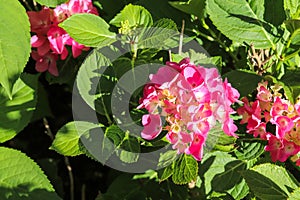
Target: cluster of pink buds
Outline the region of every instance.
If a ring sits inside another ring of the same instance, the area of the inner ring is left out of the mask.
[[[68,51],[66,45],[72,46],[72,54],[74,58],[78,57],[81,54],[82,50],[88,50],[88,48],[83,45],[76,42],[61,28],[57,25],[72,15],[76,13],[90,13],[98,15],[98,11],[93,5],[91,0],[71,0],[66,3],[58,6],[54,9],[43,7],[41,11],[36,12],[32,11],[28,11],[27,14],[28,14],[31,26],[31,32],[35,34],[31,38],[31,46],[37,49],[31,52],[32,58],[37,62],[35,67],[38,72],[43,72],[48,70],[53,76],[58,76],[58,70],[55,62],[59,59],[63,60],[68,56]]]
[[[238,114],[242,115],[242,119],[240,123],[243,124],[247,123],[247,133],[251,134],[255,137],[259,137],[263,140],[268,140],[265,150],[270,152],[271,158],[273,162],[277,161],[284,162],[291,156],[298,166],[300,163],[300,159],[297,158],[297,153],[300,152],[300,103],[292,104],[290,101],[286,100],[280,92],[281,88],[280,86],[276,85],[268,89],[268,82],[263,82],[258,84],[256,100],[254,102],[250,102],[245,96],[243,99],[244,105],[237,110]]]
[[[237,90],[231,87],[227,80],[223,81],[216,68],[205,68],[201,66],[195,66],[187,57],[178,63],[172,62],[167,62],[166,66],[161,67],[156,74],[150,74],[150,83],[145,86],[142,100],[138,108],[143,108],[147,109],[148,113],[142,117],[142,123],[144,127],[141,135],[144,139],[151,140],[157,137],[163,130],[167,131],[166,139],[172,144],[173,149],[177,149],[177,153],[183,153],[191,155],[197,160],[201,160],[203,155],[203,149],[209,131],[216,125],[217,121],[220,122],[225,133],[231,136],[236,136],[234,133],[237,129],[229,115],[235,113],[231,106],[233,103],[238,102],[239,94]],[[168,123],[163,124],[162,119]]]

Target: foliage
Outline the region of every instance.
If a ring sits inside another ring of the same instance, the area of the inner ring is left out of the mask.
[[[299,93],[300,83],[298,79],[300,63],[300,0],[281,0],[275,3],[267,0],[190,0],[186,1],[134,0],[125,1],[91,0],[12,0],[0,2],[0,111],[0,161],[0,199],[75,199],[74,196],[80,196],[84,199],[300,199],[300,150]],[[214,97],[219,100],[205,102],[204,110],[191,111],[191,105],[196,106],[204,97],[197,91],[204,83],[198,84],[196,89],[186,85],[184,81],[172,77],[175,68],[185,79],[197,82],[202,78],[205,84],[210,84],[210,96],[222,86],[224,93],[218,92]],[[178,98],[182,98],[182,105],[190,105],[179,112],[167,108]],[[178,115],[196,114],[185,118],[190,120],[179,125]],[[209,110],[221,120],[214,121],[210,115],[198,117]],[[177,83],[175,97],[168,90],[173,82]],[[196,98],[185,99],[192,93],[179,90],[187,86]],[[183,128],[190,139],[185,138],[185,134],[169,134]],[[195,139],[203,139],[201,147],[194,145]],[[198,77],[196,72],[190,76],[192,69],[202,71]],[[201,130],[201,134],[189,134],[194,129]],[[160,71],[163,67],[173,66],[172,70]],[[281,109],[274,109],[280,100]],[[190,146],[198,147],[195,154]],[[58,71],[50,71],[54,64]],[[158,99],[152,98],[154,93],[158,94]],[[230,101],[226,111],[223,106]],[[210,127],[205,129],[203,121]]]

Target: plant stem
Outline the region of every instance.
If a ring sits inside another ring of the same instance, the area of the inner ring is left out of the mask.
[[[65,156],[64,157],[64,162],[68,171],[69,178],[70,182],[70,200],[74,200],[74,177],[72,172],[72,168],[70,164],[69,158]],[[52,141],[54,140],[54,136],[49,125],[48,121],[44,116],[43,121],[43,123],[46,130],[46,134],[49,136]]]
[[[178,54],[181,55],[182,53],[183,39],[185,25],[185,21],[183,19],[182,21],[182,25],[179,41]]]
[[[29,11],[33,11],[33,10],[29,4],[28,4],[27,0],[22,0],[25,5],[25,6]]]

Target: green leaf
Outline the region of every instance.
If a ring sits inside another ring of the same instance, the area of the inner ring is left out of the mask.
[[[35,107],[37,102],[36,89],[37,91],[38,76],[26,74],[22,74],[21,76],[14,85],[11,95],[12,95],[12,100],[10,100],[6,93],[4,89],[0,87],[0,111],[1,109],[0,116],[0,143],[4,142],[14,137],[18,133],[29,123],[35,109]]]
[[[174,37],[179,35],[179,31],[178,33],[176,23],[170,19],[164,19],[166,18],[158,20],[154,23],[152,27],[147,27],[141,31],[143,31],[143,33],[141,37],[138,42],[138,48],[155,48],[159,49],[159,48],[168,46],[169,45],[167,44],[172,42],[170,40],[174,39]]]
[[[299,184],[295,178],[284,168],[280,166],[274,165],[276,164],[267,163],[265,164],[263,164],[255,166],[251,169],[267,177],[271,180],[277,185],[287,194],[290,192],[290,188],[295,189],[300,186],[299,185]]]
[[[229,83],[240,92],[240,96],[242,97],[247,95],[251,93],[257,88],[257,84],[262,80],[262,77],[252,73],[250,73],[243,71],[234,70],[227,73],[222,76],[224,79],[225,77],[227,78]]]
[[[228,194],[230,191],[235,192],[231,189],[238,184],[242,184],[241,176],[237,173],[240,169],[244,169],[245,165],[243,162],[238,160],[227,153],[218,151],[210,152],[205,154],[199,166],[199,176],[202,181],[201,187],[205,194],[209,194],[214,191],[219,190],[227,190]],[[226,183],[231,180],[224,180],[228,177],[234,175],[232,178],[230,183]],[[227,182],[223,185],[222,185],[222,181]]]
[[[212,180],[212,186],[214,190],[215,191],[219,192],[223,192],[232,188],[238,183],[240,183],[242,180],[242,176],[238,173],[241,171],[245,170],[247,165],[246,164],[245,162],[239,160],[235,160],[228,163],[224,166],[225,170],[224,172],[217,174],[216,174]]]
[[[255,171],[251,170],[247,170],[247,171],[242,172],[242,175],[245,179],[250,189],[254,194],[255,196],[260,198],[263,199],[267,199],[282,200],[287,198],[287,194],[277,185],[268,177],[265,176]],[[275,172],[274,175],[276,175]]]
[[[170,165],[166,167],[158,172],[159,181],[161,182],[166,180],[173,175],[173,171],[174,171],[173,165]]]
[[[286,18],[285,13],[283,6],[283,0],[279,0],[274,3],[273,1],[267,0],[265,2],[265,9],[264,18],[266,22],[268,22],[277,27],[278,26],[282,24]],[[260,3],[262,2],[258,1],[256,2]]]
[[[246,42],[248,45],[253,44],[257,48],[264,48],[275,47],[276,39],[276,34],[275,29],[272,25],[267,23],[260,19],[261,15],[256,13],[251,7],[249,3],[245,0],[233,0],[229,1],[217,0],[206,0],[207,6],[206,4],[207,11],[214,25],[226,36],[230,39],[237,42],[241,43]]]
[[[111,64],[110,60],[97,50],[93,50],[93,51],[85,60],[79,69],[76,81],[79,92],[81,96],[90,107],[95,110],[95,107],[94,102],[96,99],[95,95],[97,92],[98,82],[106,68]]]
[[[157,166],[161,168],[161,167],[165,167],[171,165],[177,158],[178,160],[178,154],[176,150],[169,150],[165,152],[160,154],[160,155],[159,159],[158,164]]]
[[[1,21],[0,26],[0,67],[0,83],[7,93],[10,99],[12,95],[13,86],[19,77],[25,66],[28,60],[30,53],[31,46],[30,45],[30,26],[28,18],[26,11],[19,1],[15,0],[11,0],[9,1],[1,1],[0,4],[1,9],[0,10]]]
[[[249,170],[242,172],[242,175],[245,179],[249,187],[254,194],[258,197],[262,199],[286,199],[291,190],[298,188],[300,184],[296,180],[285,168],[270,163],[266,163],[255,166]]]
[[[227,191],[234,199],[242,199],[247,196],[249,192],[249,188],[247,184],[246,183],[245,179],[242,179],[242,181],[234,186],[234,187]]]
[[[294,19],[299,17],[300,7],[300,1],[298,0],[284,0],[284,8],[286,12],[287,10],[287,14],[288,13],[290,17]]]
[[[264,18],[265,8],[265,0],[259,0],[261,1],[254,0],[250,0],[248,1],[251,8],[257,17],[262,20]]]
[[[121,150],[119,154],[119,156],[120,160],[126,163],[132,163],[137,162],[138,158],[139,158],[140,146],[138,139],[135,137],[129,136],[129,135],[126,131],[126,135],[124,139],[120,148]]]
[[[172,179],[175,184],[181,184],[179,185],[186,184],[192,181],[196,181],[197,176],[198,172],[198,164],[196,160],[190,155],[183,154],[181,158],[176,161],[175,160],[173,175],[172,174]]]
[[[109,26],[101,17],[91,14],[83,13],[85,14],[75,14],[70,17],[61,23],[60,26],[67,31],[68,34],[76,41],[81,44],[91,47],[102,47],[107,46],[112,43],[116,41],[116,34],[112,32],[109,31]]]
[[[238,147],[234,152],[238,159],[243,160],[249,160],[257,158],[263,153],[264,153],[264,150],[265,144],[264,144],[261,142],[253,142],[255,141],[243,142],[243,141],[238,143]]]
[[[292,98],[294,99],[290,99],[291,101],[296,100],[300,93],[300,82],[298,78],[300,74],[300,70],[288,70],[281,79],[281,82],[285,83],[283,84],[289,87],[292,93]]]
[[[127,163],[133,163],[137,161],[139,157],[140,147],[139,141],[136,137],[130,136],[128,132],[125,132],[116,125],[112,125],[106,129],[105,134],[105,138],[106,138],[110,139],[113,143],[109,142],[103,143],[102,148],[106,149],[111,151],[107,151],[107,156],[105,161],[115,152],[122,162]]]
[[[293,191],[289,196],[288,200],[300,200],[300,187],[299,187]]]
[[[126,21],[128,21],[130,29],[131,28],[143,26],[145,27],[147,26],[151,26],[153,23],[151,14],[147,11],[144,7],[136,5],[129,4],[125,6],[123,10],[112,19],[109,23],[117,27],[121,27],[122,26],[121,23],[123,23]]]
[[[183,12],[194,15],[201,19],[202,18],[204,17],[205,9],[205,1],[203,0],[190,0],[186,2],[182,1],[169,1],[169,4],[175,8]]]
[[[51,7],[56,7],[56,6],[66,2],[69,0],[36,0],[36,2],[44,6]]]
[[[38,200],[42,199],[49,200],[58,200],[60,199],[54,191],[53,187],[47,178],[37,164],[23,153],[19,151],[3,147],[0,147],[0,158],[1,162],[0,171],[0,199],[8,199],[19,200],[23,199]]]
[[[74,121],[68,123],[61,128],[59,130],[55,136],[55,138],[50,148],[63,155],[68,156],[76,156],[85,153],[82,146],[80,142],[80,139],[82,136],[87,137],[89,134],[90,129],[99,128],[99,125],[88,122],[80,121]]]

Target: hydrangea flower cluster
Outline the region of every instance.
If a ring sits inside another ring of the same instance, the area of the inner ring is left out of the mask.
[[[55,62],[59,59],[63,60],[68,56],[68,51],[66,45],[72,46],[72,54],[75,59],[77,57],[81,54],[82,50],[88,50],[89,48],[83,45],[76,42],[61,28],[57,25],[72,15],[76,13],[90,13],[98,15],[98,11],[93,5],[91,0],[71,0],[66,3],[58,6],[54,9],[43,7],[42,10],[37,12],[33,11],[29,11],[27,12],[31,26],[31,32],[35,34],[31,38],[31,46],[37,49],[31,53],[32,58],[36,61],[35,69],[39,72],[43,72],[48,70],[53,76],[58,76],[58,70]]]
[[[238,129],[229,115],[235,113],[231,106],[233,103],[238,102],[239,94],[237,90],[232,87],[226,80],[223,82],[216,68],[205,68],[201,66],[195,66],[187,57],[178,63],[172,62],[167,62],[165,66],[161,67],[156,74],[151,74],[149,83],[145,86],[143,96],[141,103],[138,107],[147,109],[149,114],[143,115],[142,122],[144,128],[140,135],[145,139],[151,140],[157,137],[163,130],[167,131],[166,139],[172,144],[173,149],[177,149],[177,153],[183,153],[191,155],[197,160],[201,160],[203,155],[203,149],[208,133],[215,125],[218,120],[220,122],[225,133],[231,136],[236,136],[234,132]],[[162,118],[166,121],[166,126],[163,125]]]
[[[268,82],[258,83],[256,100],[254,102],[250,102],[245,96],[243,99],[244,105],[236,110],[242,117],[241,124],[247,123],[247,133],[251,134],[255,137],[259,137],[268,142],[264,149],[270,153],[273,162],[277,161],[284,162],[291,156],[292,156],[297,165],[300,165],[300,159],[297,158],[297,153],[300,152],[300,102],[293,105],[290,101],[286,100],[280,92],[281,87],[277,85],[268,88]]]

